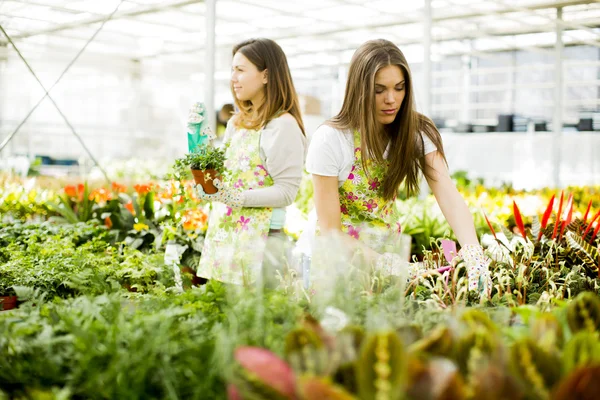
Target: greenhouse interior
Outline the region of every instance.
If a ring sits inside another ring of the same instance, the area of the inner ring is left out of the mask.
[[[600,391],[600,1],[589,0],[0,0],[0,400],[53,399],[148,399],[311,400],[330,399],[599,399]]]

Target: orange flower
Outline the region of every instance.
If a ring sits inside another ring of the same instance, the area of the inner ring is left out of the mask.
[[[153,184],[136,184],[135,186],[134,184],[134,189],[139,195],[143,195],[149,193],[152,189]]]
[[[207,214],[200,209],[190,209],[185,211],[185,212],[181,219],[184,230],[195,230],[199,229],[203,230],[206,229],[206,225],[208,218]]]
[[[177,191],[177,189],[174,182],[170,181],[165,188],[160,188],[161,190],[157,192],[157,198],[161,203],[167,201],[172,200],[174,195]]]
[[[130,200],[129,202],[125,204],[125,208],[129,210],[131,213],[135,215],[135,211],[134,209],[133,202]]]
[[[103,188],[100,188],[95,190],[91,192],[89,196],[89,200],[93,200],[97,203],[103,203],[107,201],[112,199],[112,193],[107,190]]]
[[[110,218],[111,217],[107,217],[104,219],[104,223],[106,227],[110,229],[111,227],[112,229],[112,222]]]
[[[75,186],[73,185],[66,185],[64,189],[65,194],[70,197],[75,197],[77,194],[77,190]]]
[[[71,198],[75,198],[76,197],[78,202],[80,202],[83,200],[84,184],[78,184],[77,186],[73,185],[69,185],[65,186],[64,190],[66,195]]]
[[[127,187],[124,185],[114,182],[112,182],[112,190],[117,193],[124,193],[127,191]]]

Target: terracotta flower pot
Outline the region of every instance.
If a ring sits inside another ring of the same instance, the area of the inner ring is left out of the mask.
[[[191,169],[196,184],[200,184],[203,188],[204,192],[207,194],[215,194],[218,190],[213,183],[214,178],[218,177],[219,173],[213,169],[203,170],[199,170]]]
[[[0,296],[0,310],[4,311],[9,310],[16,308],[17,304],[17,296]]]
[[[187,266],[181,266],[180,268],[182,273],[187,273],[191,275],[192,275],[191,284],[195,286],[199,286],[205,284],[208,280],[204,278],[200,277],[196,275],[196,271],[191,268]]]

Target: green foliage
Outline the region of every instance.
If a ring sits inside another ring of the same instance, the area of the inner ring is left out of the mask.
[[[203,170],[214,169],[219,173],[223,173],[225,169],[224,165],[225,161],[225,157],[226,147],[216,147],[212,145],[204,145],[199,147],[196,151],[189,153],[182,157],[175,160],[172,168],[173,172],[169,177],[180,182],[188,176],[191,169],[198,170]]]

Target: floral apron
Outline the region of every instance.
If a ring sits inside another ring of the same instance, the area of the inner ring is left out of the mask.
[[[339,189],[339,193],[341,212],[342,231],[366,244],[374,250],[380,253],[394,251],[401,233],[401,227],[398,222],[395,199],[386,202],[381,193],[381,186],[387,171],[387,163],[378,163],[369,159],[366,164],[369,172],[368,176],[363,167],[360,143],[360,133],[354,132],[354,163],[347,179]]]
[[[349,176],[339,189],[339,194],[341,213],[341,231],[359,240],[377,252],[382,253],[390,252],[397,253],[401,247],[401,227],[398,221],[398,213],[395,203],[395,199],[386,202],[381,193],[381,186],[387,171],[387,162],[379,163],[372,160],[367,160],[368,176],[363,167],[360,143],[360,133],[354,132],[354,162]],[[326,277],[327,271],[322,270],[323,267],[313,268],[313,262],[309,272],[305,270],[304,274],[309,274],[311,283],[316,283]],[[398,274],[393,271],[384,271],[388,274]],[[308,287],[309,281],[305,279],[305,287]],[[319,235],[319,230],[317,226],[317,235]]]
[[[243,208],[235,210],[221,203],[214,202],[209,221],[203,249],[197,275],[204,278],[213,279],[230,283],[247,285],[257,280],[261,271],[267,237],[269,233],[272,214],[272,208],[261,207]],[[262,130],[238,129],[230,141],[226,154],[225,168],[227,172],[224,184],[239,190],[253,190],[273,185],[273,180],[262,164],[260,156],[260,141]]]

